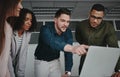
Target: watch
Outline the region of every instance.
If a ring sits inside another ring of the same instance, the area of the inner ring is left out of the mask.
[[[71,74],[71,72],[67,71],[64,73],[67,74],[69,77]]]
[[[120,72],[120,70],[117,71]]]

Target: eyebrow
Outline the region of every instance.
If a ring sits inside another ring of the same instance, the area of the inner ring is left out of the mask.
[[[98,19],[102,19],[104,17],[97,17],[93,15],[89,15],[93,18]]]

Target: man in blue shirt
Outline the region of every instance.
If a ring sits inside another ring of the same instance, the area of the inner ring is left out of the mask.
[[[71,14],[69,10],[65,8],[62,8],[58,10],[55,15],[54,21],[55,22],[41,27],[40,32],[38,45],[35,51],[35,77],[61,77],[61,71],[59,58],[60,56],[60,51],[66,52],[65,53],[65,69],[66,73],[62,76],[64,77],[68,77],[71,73],[70,72],[73,64],[72,53],[77,53],[75,54],[81,55],[86,53],[86,52],[85,48],[86,49],[89,47],[85,45],[72,46],[73,40],[72,33],[70,29],[68,28],[69,26],[70,20],[70,16]]]

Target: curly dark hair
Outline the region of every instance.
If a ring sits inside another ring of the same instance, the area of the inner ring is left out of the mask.
[[[28,31],[30,32],[35,31],[37,24],[36,18],[34,14],[31,10],[24,8],[22,10],[21,8],[20,15],[19,17],[16,17],[16,20],[13,27],[13,30],[20,30],[22,27],[24,23],[26,16],[28,13],[32,15],[32,24],[29,30]]]

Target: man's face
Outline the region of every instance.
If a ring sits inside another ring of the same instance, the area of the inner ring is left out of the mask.
[[[104,16],[104,12],[102,11],[92,10],[90,13],[89,17],[90,23],[90,24],[92,27],[96,27],[101,24],[102,21]]]
[[[69,25],[70,21],[70,16],[66,14],[61,14],[61,16],[57,18],[55,18],[54,22],[55,20],[55,28],[58,34],[62,34],[60,33],[65,32]]]

